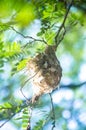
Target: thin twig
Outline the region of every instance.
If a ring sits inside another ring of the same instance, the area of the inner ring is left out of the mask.
[[[59,45],[62,40],[63,40],[66,33],[65,27],[64,26],[64,31],[61,38],[59,39],[58,44]]]
[[[32,44],[34,41],[30,41],[26,43],[26,44],[20,47],[23,49],[27,47],[27,46]]]
[[[22,94],[25,98],[28,104],[28,99],[23,92],[24,85],[30,80],[35,77],[40,70],[38,70],[35,74],[25,81],[21,88],[20,89],[20,90]],[[29,100],[29,102],[30,102],[30,101]]]
[[[51,101],[51,104],[52,116],[53,121],[52,126],[52,130],[54,130],[55,126],[55,114],[53,101],[51,93],[49,93]]]
[[[73,0],[71,0],[71,2],[67,10],[62,23],[58,30],[58,31],[55,37],[55,41],[56,49],[59,44],[63,39],[64,38],[60,39],[59,43],[58,40],[57,40],[60,33],[63,28],[65,27],[65,23],[69,12],[73,2]],[[65,34],[64,33],[64,35],[65,35]]]
[[[38,39],[34,38],[31,36],[27,36],[18,31],[12,26],[9,27],[18,34],[22,36],[24,38],[32,39],[33,41],[37,41],[44,42],[46,44],[48,43],[43,39]]]

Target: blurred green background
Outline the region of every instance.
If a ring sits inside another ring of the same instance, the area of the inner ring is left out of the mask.
[[[64,18],[64,16],[70,2],[71,1],[57,0],[25,0],[0,0],[0,126],[1,130],[7,130],[11,129],[14,130],[20,130],[25,129],[27,125],[28,119],[30,115],[27,108],[24,103],[25,98],[23,96],[20,91],[20,88],[29,76],[26,72],[26,64],[29,59],[39,53],[43,52],[45,47],[44,43],[36,39],[44,39],[49,45],[53,45],[55,36],[58,29]],[[86,130],[86,4],[85,0],[81,1],[75,0],[72,6],[67,19],[65,26],[66,33],[63,40],[60,44],[57,49],[56,54],[59,60],[63,70],[62,78],[60,84],[60,88],[55,90],[52,94],[53,101],[55,109],[55,115],[56,117],[55,122],[56,126],[54,130]],[[32,130],[44,130],[51,129],[53,120],[51,116],[51,104],[49,94],[42,96],[34,107],[31,119],[31,126]],[[26,95],[29,99],[32,95],[31,85],[29,81],[25,86],[23,90]],[[58,39],[62,37],[64,29],[62,31]],[[2,126],[2,125],[7,119],[9,122]],[[14,114],[15,115],[10,121],[10,117]],[[26,117],[24,117],[25,111],[26,113]],[[30,36],[29,38],[26,36]]]

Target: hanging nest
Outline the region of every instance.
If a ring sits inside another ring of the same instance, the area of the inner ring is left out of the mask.
[[[57,89],[57,85],[59,84],[62,74],[62,70],[59,62],[55,54],[55,51],[53,47],[51,46],[47,46],[44,52],[45,53],[40,53],[33,58],[27,63],[27,67],[29,71],[31,76],[32,76],[33,89],[33,93],[34,95],[32,99],[32,103],[33,102],[40,96],[43,94],[52,92],[56,87]]]

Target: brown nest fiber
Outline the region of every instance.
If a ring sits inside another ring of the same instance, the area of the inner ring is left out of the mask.
[[[33,78],[32,79],[33,87],[33,91],[34,97],[33,95],[32,102],[33,102],[40,96],[43,94],[52,92],[54,89],[58,87],[57,85],[59,84],[62,74],[62,70],[59,62],[55,54],[55,52],[52,46],[47,46],[44,52],[45,53],[40,53],[33,58],[27,63],[27,67],[30,73],[30,74]]]

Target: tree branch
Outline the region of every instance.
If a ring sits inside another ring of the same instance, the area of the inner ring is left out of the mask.
[[[73,3],[73,0],[71,0],[71,2],[67,10],[62,23],[61,26],[60,26],[58,31],[55,37],[55,45],[56,49],[57,47],[63,39],[64,37],[63,35],[62,39],[60,39],[59,43],[58,41],[58,37],[62,29],[65,28],[65,23],[68,16],[68,14]],[[65,34],[65,29],[64,31],[64,36]]]
[[[38,39],[34,38],[31,36],[26,36],[18,31],[12,26],[9,27],[18,34],[22,36],[23,38],[27,38],[33,40],[33,43],[35,41],[39,41],[44,43],[47,44],[47,42],[43,39]]]
[[[59,87],[63,88],[66,88],[75,89],[80,87],[84,85],[86,85],[86,81],[78,84],[76,84],[72,83],[68,85],[62,85]]]
[[[86,81],[78,84],[73,83],[66,85],[62,84],[61,86],[60,84],[60,88],[63,88],[61,89],[65,88],[72,89],[76,89],[83,86],[84,85],[86,85]],[[54,93],[57,89],[58,92],[58,88],[57,88],[53,91]]]

